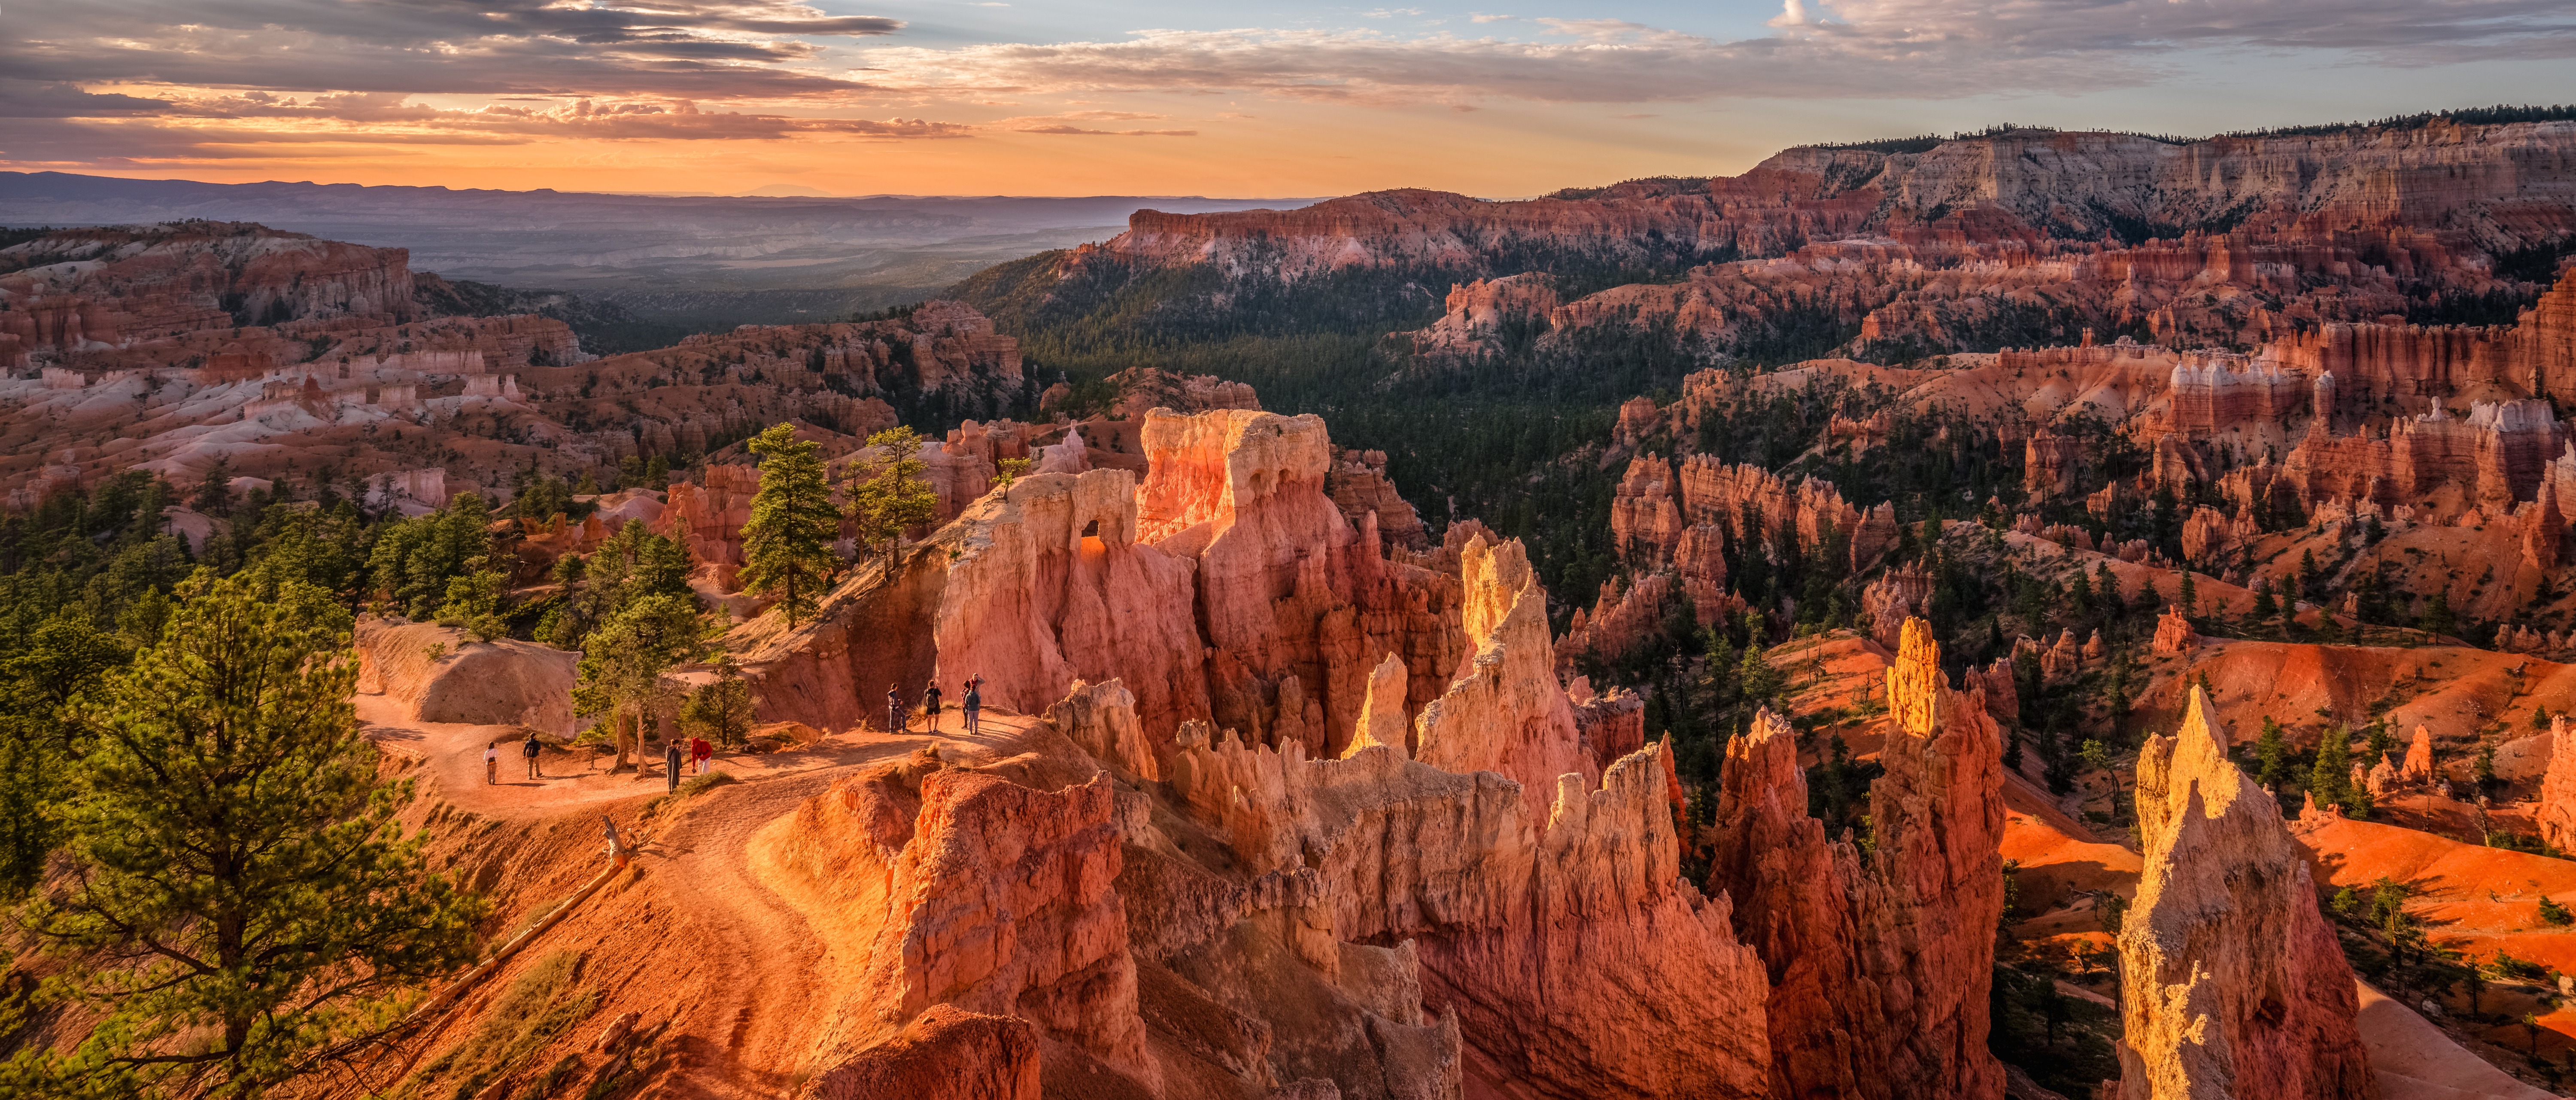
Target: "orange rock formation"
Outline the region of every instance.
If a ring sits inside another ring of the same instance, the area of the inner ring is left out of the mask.
[[[2142,879],[2119,936],[2125,1029],[2120,1095],[2129,1100],[2179,1100],[2224,1096],[2378,1098],[2355,1024],[2354,980],[2334,933],[2319,913],[2310,874],[2270,796],[2229,762],[2209,726],[2209,700],[2195,687],[2178,735],[2150,737],[2140,756],[2137,778],[2138,827],[2145,846]]]
[[[1979,691],[1957,692],[1943,684],[1928,623],[1909,618],[1888,681],[1889,707],[1898,725],[1881,757],[1889,770],[1871,790],[1875,849],[1864,854],[1847,839],[1830,838],[1810,815],[1794,732],[1783,718],[1764,710],[1749,735],[1729,742],[1710,888],[1734,899],[1743,936],[1761,953],[1768,973],[1774,1097],[2000,1097],[2003,1067],[1986,1051],[1987,990],[1993,955],[1992,924],[2001,917],[2002,739]]]

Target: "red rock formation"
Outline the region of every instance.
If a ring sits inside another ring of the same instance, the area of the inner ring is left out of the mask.
[[[369,248],[246,224],[199,221],[158,226],[62,230],[1,250],[0,301],[25,302],[0,311],[0,331],[19,337],[19,347],[76,350],[95,344],[120,345],[149,336],[345,316],[373,317],[391,325],[419,316],[406,249]]]
[[[1958,693],[1941,684],[1937,648],[1921,620],[1907,620],[1896,666],[1889,671],[1890,710],[1899,723],[1884,757],[1890,772],[1873,786],[1871,815],[1878,847],[1868,853],[1824,835],[1822,823],[1810,817],[1793,729],[1766,710],[1750,734],[1728,745],[1710,887],[1735,900],[1744,937],[1762,954],[1769,983],[1773,1097],[2001,1097],[2003,1068],[1985,1049],[1993,924],[2001,915],[2002,743],[1979,690]]]
[[[505,638],[491,641],[474,641],[462,629],[369,616],[358,619],[353,636],[359,659],[359,692],[392,697],[410,719],[420,722],[529,727],[557,735],[571,735],[576,726],[570,700],[580,654]]]
[[[1570,674],[1578,658],[1606,661],[1617,661],[1662,631],[1665,610],[1674,594],[1674,573],[1659,572],[1643,575],[1632,585],[1623,585],[1617,578],[1604,582],[1594,606],[1588,611],[1578,608],[1564,637],[1554,646],[1561,670]]]
[[[818,1075],[801,1095],[812,1100],[867,1100],[898,1096],[932,1100],[1040,1100],[1040,1048],[1037,1030],[1027,1019],[970,1012],[948,1004],[937,1004],[923,1012],[895,1036]]]
[[[2412,784],[2430,783],[2435,777],[2432,740],[2429,730],[2420,724],[2415,730],[2398,771],[2401,781]]]
[[[1914,566],[1897,566],[1863,588],[1862,607],[1871,622],[1870,636],[1888,649],[1895,649],[1900,642],[1903,625],[1911,617],[1928,614],[1928,602],[1932,593],[1933,579],[1927,570]]]
[[[2205,695],[2194,688],[2178,735],[2149,737],[2138,763],[2137,800],[2145,870],[2119,936],[2125,1030],[2120,1095],[2128,1100],[2173,1100],[2217,1096],[2373,1098],[2380,1095],[2354,1024],[2355,983],[2333,931],[2319,913],[2308,869],[2270,796],[2234,766],[2209,728]]]
[[[2564,715],[2553,716],[2551,728],[2552,750],[2536,799],[2533,817],[2544,840],[2561,849],[2576,848],[2576,732]]]
[[[1655,454],[1640,454],[1630,461],[1612,503],[1613,546],[1622,557],[1633,562],[1652,562],[1656,553],[1679,546],[1685,527],[1676,501],[1671,463]]]
[[[1643,701],[1634,691],[1614,687],[1606,694],[1594,694],[1587,678],[1577,678],[1568,688],[1580,740],[1586,753],[1598,768],[1605,770],[1619,759],[1645,747]]]
[[[1207,673],[1214,720],[1264,739],[1285,725],[1301,730],[1310,756],[1328,756],[1347,742],[1365,696],[1370,669],[1389,651],[1405,656],[1417,704],[1430,701],[1459,669],[1467,641],[1456,628],[1457,584],[1429,570],[1385,561],[1374,523],[1350,524],[1323,489],[1333,452],[1320,419],[1227,409],[1190,416],[1149,414],[1140,437],[1152,467],[1136,497],[1138,539],[1197,562],[1199,618],[1215,657]],[[1305,714],[1282,715],[1279,691],[1292,676],[1300,684]]]
[[[1431,326],[1412,334],[1415,351],[1421,355],[1470,356],[1500,350],[1504,328],[1511,323],[1541,322],[1561,304],[1550,275],[1532,272],[1454,285],[1447,296],[1445,315]]]
[[[1478,538],[1468,544],[1462,558],[1463,624],[1473,653],[1457,670],[1446,690],[1419,713],[1415,731],[1416,760],[1454,772],[1493,771],[1521,783],[1530,820],[1542,820],[1559,778],[1570,773],[1591,780],[1599,777],[1599,766],[1583,756],[1572,710],[1558,682],[1545,610],[1545,595],[1517,539],[1495,547]]]
[[[2056,435],[2044,426],[2025,442],[2025,490],[2033,496],[2042,499],[2071,495],[2078,486],[2078,464],[2081,460],[2083,444],[2080,437]]]
[[[1223,409],[1259,410],[1261,406],[1253,386],[1211,375],[1176,375],[1148,365],[1123,369],[1106,380],[1119,394],[1110,411],[1121,417],[1138,421],[1156,407],[1186,413]]]
[[[2558,505],[2557,488],[2554,482],[2545,480],[2540,485],[2535,502],[2517,510],[2522,522],[2523,564],[2535,570],[2552,570],[2561,563],[2567,522]]]
[[[929,627],[942,683],[982,676],[985,705],[1030,714],[1064,697],[1077,681],[1122,681],[1137,696],[1136,711],[1146,723],[1160,728],[1211,713],[1190,597],[1191,565],[1159,547],[1138,543],[1135,478],[1124,470],[1098,470],[1078,475],[1034,474],[974,504],[932,544],[946,574]],[[1123,749],[1101,758],[1150,777],[1149,760]]]
[[[1416,510],[1400,496],[1386,474],[1387,456],[1383,451],[1342,450],[1326,475],[1326,490],[1348,520],[1355,525],[1374,513],[1381,538],[1389,545],[1417,552],[1429,549],[1428,533]]]
[[[702,473],[703,486],[679,480],[671,484],[663,511],[651,526],[652,530],[685,546],[694,561],[718,567],[723,590],[733,590],[732,575],[742,566],[741,529],[750,520],[752,499],[757,493],[760,476],[757,466],[711,463]]]
[[[2199,639],[2188,617],[2177,607],[2169,606],[2159,619],[2157,630],[2152,643],[2152,651],[2158,654],[2177,654],[2196,648]]]

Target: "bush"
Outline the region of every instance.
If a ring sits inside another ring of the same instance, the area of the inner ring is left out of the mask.
[[[2545,896],[2538,899],[2538,918],[2543,925],[2552,926],[2564,926],[2576,923],[2576,913],[2571,913],[2569,909]]]

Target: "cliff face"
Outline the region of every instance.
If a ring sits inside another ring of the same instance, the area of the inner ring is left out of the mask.
[[[1944,685],[1928,623],[1908,618],[1888,680],[1889,709],[1899,723],[1882,756],[1888,771],[1870,791],[1875,850],[1864,854],[1810,817],[1794,732],[1785,720],[1765,710],[1749,735],[1728,744],[1710,886],[1735,900],[1743,937],[1760,953],[1768,973],[1773,1095],[1793,1097],[2001,1097],[2002,1067],[1985,1049],[1995,925],[2001,916],[2002,738],[1978,691],[1956,692]]]
[[[2576,735],[2565,716],[2556,716],[2551,724],[2552,750],[2538,795],[2534,817],[2544,839],[2564,850],[2576,845]]]
[[[1258,259],[1290,278],[1343,266],[1470,266],[1486,258],[1487,240],[1579,242],[1621,257],[1775,256],[1815,239],[1914,229],[1927,240],[1946,232],[1989,240],[2098,240],[2112,230],[2144,225],[2180,230],[2232,224],[2264,233],[2460,222],[2479,243],[2516,241],[2568,226],[2563,193],[2576,170],[2576,126],[2561,122],[2349,131],[2332,135],[2226,138],[2176,145],[2124,134],[2028,131],[1951,141],[1920,154],[1800,148],[1779,153],[1738,178],[1652,181],[1513,202],[1486,202],[1429,190],[1374,192],[1293,210],[1177,215],[1141,210],[1099,253],[1154,264],[1209,262],[1240,271]],[[2427,240],[2397,261],[2413,276],[2448,263],[2449,254]]]
[[[17,336],[21,352],[42,348],[73,350],[189,331],[344,317],[374,318],[383,323],[402,323],[419,317],[407,250],[359,246],[240,223],[190,222],[152,227],[110,227],[63,230],[0,251],[0,298],[14,305],[0,315],[0,332]]]
[[[767,616],[738,630],[734,647],[775,715],[837,726],[859,678],[931,665],[942,682],[982,673],[989,726],[1011,711],[1045,713],[999,760],[960,747],[873,769],[809,803],[769,841],[784,893],[847,929],[836,941],[862,963],[816,1042],[841,1079],[858,1080],[935,1005],[1035,1023],[1046,1072],[1112,1073],[1142,1086],[1258,1095],[1312,1076],[1353,1097],[1455,1097],[1468,1079],[1534,1096],[1762,1096],[1770,1078],[1760,959],[1734,936],[1730,903],[1681,879],[1669,751],[1641,746],[1640,703],[1624,692],[1577,707],[1557,681],[1541,590],[1520,547],[1468,526],[1424,567],[1385,562],[1366,523],[1354,531],[1321,488],[1321,460],[1331,453],[1318,421],[1230,410],[1151,416],[1141,438],[1155,465],[1141,486],[1124,469],[1033,475],[979,501],[914,552],[861,571],[794,632]],[[1344,648],[1358,671],[1349,726],[1333,705]],[[1228,721],[1217,685],[1239,676],[1250,730]],[[1300,673],[1305,652],[1329,656],[1311,690]]]
[[[2230,763],[2208,725],[2208,699],[2195,687],[2178,735],[2150,737],[2139,758],[2136,795],[2145,870],[2119,936],[2125,1032],[2120,1095],[2131,1100],[2235,1097],[2376,1098],[2379,1094],[2354,1024],[2356,986],[2334,934],[2319,912],[2308,870],[2269,795]]]

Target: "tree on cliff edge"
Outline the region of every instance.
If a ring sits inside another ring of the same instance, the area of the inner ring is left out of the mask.
[[[813,614],[839,563],[831,548],[838,537],[840,514],[833,502],[818,443],[796,440],[790,424],[782,423],[760,433],[748,445],[762,460],[759,488],[753,500],[750,519],[743,529],[745,565],[739,577],[745,591],[778,598],[778,607],[791,627]]]
[[[258,570],[221,581],[204,569],[179,587],[182,602],[143,654],[76,710],[90,743],[63,807],[59,873],[17,915],[65,967],[37,997],[60,997],[104,1014],[79,1045],[63,1052],[37,1042],[0,1066],[0,1095],[251,1095],[344,1058],[386,1033],[412,989],[471,960],[480,903],[424,868],[416,837],[405,838],[394,816],[409,799],[409,782],[380,779],[376,753],[360,738],[351,703],[356,667],[348,615],[325,590]]]
[[[924,442],[910,427],[899,427],[874,433],[867,442],[880,453],[866,468],[865,477],[852,491],[852,513],[858,524],[858,540],[870,549],[892,552],[906,529],[931,523],[938,517],[938,498],[924,477],[926,463],[918,457]]]

